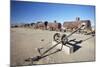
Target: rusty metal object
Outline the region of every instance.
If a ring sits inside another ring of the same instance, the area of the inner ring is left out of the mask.
[[[67,35],[65,34],[63,34],[61,38],[62,44],[65,45],[68,41]]]
[[[31,62],[38,61],[43,58],[58,52],[62,50],[63,46],[63,45],[70,44],[71,44],[70,41],[72,41],[67,39],[79,30],[85,26],[83,25],[81,26],[76,30],[67,36],[66,34],[63,34],[62,37],[60,33],[55,33],[53,37],[54,41],[56,41],[58,43],[47,49],[47,50],[40,54],[40,56],[32,57],[33,58],[28,58],[24,61]],[[47,53],[58,45],[61,43],[62,43],[62,45],[60,49],[58,49],[55,51],[49,54]],[[75,41],[74,40],[74,42],[75,42]],[[40,50],[39,51],[40,53]]]
[[[53,40],[57,42],[57,43],[61,41],[61,34],[59,33],[55,33],[53,37]]]

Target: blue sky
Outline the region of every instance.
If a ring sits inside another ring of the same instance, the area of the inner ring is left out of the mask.
[[[95,7],[93,6],[85,5],[81,5],[65,4],[49,3],[35,2],[31,2],[15,1],[11,1],[11,23],[28,23],[40,21],[52,21],[57,20],[59,22],[63,23],[65,21],[74,21],[76,17],[80,17],[81,20],[90,20],[92,23],[93,26],[95,22]]]

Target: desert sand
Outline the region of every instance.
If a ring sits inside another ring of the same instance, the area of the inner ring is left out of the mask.
[[[41,48],[42,46],[43,50],[45,50],[52,46],[53,35],[57,32],[55,31],[41,30],[37,30],[25,28],[11,28],[11,47],[10,45],[11,51],[11,65],[29,65],[30,63],[24,61],[25,59],[29,57],[33,57],[39,55],[38,50],[37,52],[37,48]],[[45,64],[60,63],[78,62],[89,61],[94,61],[95,59],[95,37],[93,37],[85,41],[80,44],[77,44],[81,46],[81,48],[76,51],[75,52],[71,54],[67,54],[66,51],[61,51],[57,53],[51,55],[40,60],[36,62],[33,63],[36,64]],[[70,38],[70,39],[83,40],[87,39],[87,38],[91,37],[91,35],[75,34],[73,34]],[[56,48],[50,51],[51,52],[55,50],[56,50]],[[64,32],[66,33],[64,34],[68,34],[67,35],[71,33]]]

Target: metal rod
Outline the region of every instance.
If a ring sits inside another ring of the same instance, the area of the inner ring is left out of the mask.
[[[60,50],[62,50],[63,47],[63,43],[62,45]]]
[[[41,59],[45,57],[49,56],[58,52],[62,50],[57,50],[49,54],[42,56],[41,55]]]
[[[74,31],[65,38],[68,38],[69,37],[76,32],[81,29],[84,25],[82,25],[82,26]]]
[[[43,55],[55,47],[62,42],[58,42],[58,43],[51,47],[49,49],[42,53],[42,55]]]

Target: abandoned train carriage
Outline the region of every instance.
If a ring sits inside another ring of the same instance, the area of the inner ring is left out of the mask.
[[[45,29],[52,31],[57,31],[61,30],[62,25],[61,24],[61,23],[48,22],[47,26],[47,28],[43,22],[41,23],[39,23],[35,24],[34,30],[35,29],[47,30]]]
[[[92,29],[90,20],[80,20],[80,19],[78,16],[75,21],[65,21],[63,24],[63,26],[60,22],[54,21],[55,22],[51,22],[45,21],[47,22],[38,21],[37,23],[23,24],[21,25],[23,26],[17,25],[15,26],[11,25],[11,27],[24,27],[36,29],[46,30],[55,31],[70,31],[71,32],[77,29],[84,23],[85,23],[85,29],[77,31],[80,33],[84,32],[82,33],[86,32],[84,33],[92,32]],[[45,25],[45,23],[46,23],[46,24]]]
[[[48,30],[55,31],[60,31],[62,26],[61,23],[54,23],[50,22],[50,24],[49,22],[47,26]]]
[[[80,32],[87,33],[92,31],[91,23],[90,20],[84,20],[76,19],[76,21],[67,21],[63,23],[63,27],[67,30],[65,31],[73,31],[80,27],[82,24],[83,23],[85,23],[85,28],[82,30],[77,31]]]

